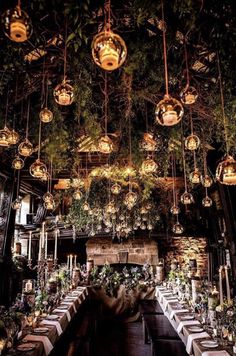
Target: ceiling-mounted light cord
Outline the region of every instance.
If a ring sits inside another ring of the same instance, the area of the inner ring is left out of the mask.
[[[5,119],[4,122],[5,120],[4,126],[6,127],[7,126],[7,122],[8,110],[9,96],[9,89],[7,90],[6,105],[5,115]]]
[[[107,81],[107,73],[105,73],[105,82],[104,86],[105,84],[104,89],[105,101],[104,105],[105,103],[105,135],[107,135],[107,128],[108,112],[108,96]]]
[[[17,180],[17,190],[16,194],[17,198],[19,197],[20,183],[20,169],[18,169]]]
[[[41,128],[42,124],[41,126],[41,120],[39,120],[39,133],[38,148],[38,160],[40,160],[40,156],[41,142]]]
[[[65,38],[64,42],[65,40],[64,55],[64,77],[63,81],[65,82],[66,81],[66,77],[67,61],[67,19],[66,17],[65,24]]]
[[[163,0],[162,3],[162,12],[163,30],[163,45],[164,59],[164,63],[165,79],[166,95],[169,96],[168,83],[168,72],[167,57],[166,40],[166,36],[165,32],[166,30],[164,24],[165,24],[164,17],[164,9]]]
[[[175,160],[174,153],[172,153],[172,171],[173,185],[172,183],[173,189],[173,204],[175,207],[176,203],[176,198],[175,187],[175,183],[174,168],[174,164]]]
[[[219,54],[217,51],[217,64],[218,70],[219,84],[220,88],[221,106],[223,118],[224,132],[226,148],[226,152],[228,156],[229,154],[228,138],[227,125],[227,121],[225,113],[224,100],[223,88],[222,81],[221,70],[220,65]]]
[[[183,124],[181,120],[181,134],[182,150],[182,155],[183,165],[184,179],[185,191],[187,191],[187,185],[186,170],[185,154],[184,146],[183,133]]]
[[[105,31],[110,32],[111,28],[111,23],[110,25],[111,17],[111,13],[110,15],[111,9],[111,7],[110,0],[105,0]]]
[[[27,116],[26,129],[26,139],[28,139],[29,129],[29,121],[30,107],[30,96],[28,100],[27,112]]]
[[[186,68],[186,77],[187,85],[188,87],[190,83],[189,72],[188,57],[188,56],[186,44],[186,37],[184,40],[184,52],[185,56]]]

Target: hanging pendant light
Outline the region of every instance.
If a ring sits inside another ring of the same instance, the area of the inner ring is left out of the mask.
[[[153,133],[147,132],[146,131],[143,135],[143,137],[141,145],[142,149],[149,152],[155,151],[157,148],[158,144],[154,137]]]
[[[12,161],[12,168],[18,170],[23,168],[24,166],[24,160],[22,159],[18,156]]]
[[[172,152],[172,179],[173,181],[172,186],[173,200],[173,204],[170,210],[171,214],[174,215],[178,215],[180,211],[180,209],[178,205],[176,189],[176,161],[175,154],[176,153]]]
[[[173,126],[179,123],[183,117],[184,111],[182,104],[177,99],[173,98],[169,95],[168,84],[168,70],[167,61],[166,38],[166,34],[165,36],[166,31],[164,27],[163,32],[163,47],[164,57],[165,77],[165,81],[166,93],[163,100],[162,100],[157,104],[155,112],[156,122],[163,126]],[[162,19],[164,23],[164,13],[163,2],[162,4]]]
[[[74,192],[73,197],[75,200],[81,200],[82,196],[83,196],[82,192],[78,189]]]
[[[111,190],[112,194],[117,195],[119,195],[121,191],[121,187],[118,183],[114,183],[111,187]]]
[[[53,114],[51,110],[50,110],[46,107],[42,109],[39,114],[40,120],[44,123],[48,123],[52,121],[53,119]]]
[[[19,134],[13,129],[14,130],[9,130],[9,132],[8,141],[9,145],[14,145],[18,143],[19,139]]]
[[[182,234],[184,230],[183,226],[178,222],[176,222],[173,226],[172,230],[173,232],[174,233],[178,235]]]
[[[41,122],[40,120],[39,127],[39,135],[38,152],[38,157],[34,163],[30,165],[30,174],[34,177],[40,179],[47,173],[47,169],[46,165],[42,162],[41,162],[40,158],[41,142]]]
[[[192,134],[186,138],[185,141],[185,148],[191,151],[195,150],[199,147],[200,143],[200,140],[198,136],[193,134]]]
[[[11,206],[13,210],[19,210],[21,208],[22,200],[19,196],[20,188],[20,170],[18,170],[17,179],[17,183],[16,196],[17,198],[12,202]]]
[[[8,147],[9,145],[9,140],[10,132],[9,130],[5,125],[4,128],[0,130],[0,146],[4,147]]]
[[[27,13],[22,10],[20,6],[20,0],[18,0],[18,4],[15,8],[11,9],[9,9],[3,14],[2,19],[3,29],[6,36],[11,40],[15,42],[24,42],[29,39],[31,35],[33,30],[31,21]]]
[[[51,201],[44,202],[44,206],[46,210],[54,210],[55,208],[55,204],[54,200],[49,200]]]
[[[29,122],[30,104],[30,98],[28,101],[27,115],[26,130],[26,136],[22,143],[18,146],[18,152],[21,156],[26,157],[30,156],[32,154],[33,150],[33,146],[29,140],[28,138],[29,126]],[[21,117],[22,119],[23,109],[23,105],[22,103]]]
[[[45,203],[49,202],[53,200],[53,195],[48,191],[43,195],[43,199]]]
[[[187,191],[186,191],[181,195],[180,199],[181,201],[184,205],[188,205],[194,203],[194,199],[192,194]]]
[[[236,162],[233,157],[229,154],[228,134],[227,123],[227,119],[225,113],[223,88],[221,74],[219,56],[217,52],[217,61],[219,77],[220,90],[221,102],[223,121],[224,126],[224,130],[226,149],[226,155],[225,159],[221,161],[218,165],[216,169],[216,178],[219,183],[227,185],[236,185]]]
[[[127,49],[124,40],[120,36],[116,34],[111,31],[110,18],[110,0],[106,1],[105,18],[105,30],[101,32],[95,36],[92,42],[92,56],[94,61],[97,65],[103,69],[108,71],[112,71],[119,68],[124,62],[126,58],[127,54]]]
[[[104,154],[110,154],[113,150],[114,146],[112,140],[106,135],[104,136],[102,136],[99,141],[98,147],[100,152]]]
[[[176,205],[172,205],[171,209],[170,210],[171,214],[174,215],[178,215],[180,211],[180,208]]]
[[[106,206],[105,208],[105,212],[108,214],[112,214],[116,213],[116,209],[114,201],[110,201]]]
[[[201,182],[201,178],[202,178],[201,174],[198,168],[195,168],[193,172],[190,173],[189,178],[190,182],[193,184],[199,184]]]
[[[85,203],[83,205],[83,210],[87,212],[90,210],[90,206],[87,202],[86,200]]]
[[[131,210],[135,205],[137,201],[138,197],[136,193],[131,191],[131,189],[126,195],[124,200],[124,204],[126,205],[129,210]]]
[[[142,163],[141,168],[141,172],[144,174],[151,174],[156,173],[157,169],[158,169],[158,165],[157,164],[151,157],[147,157]]]
[[[205,174],[207,175],[203,176],[201,180],[202,184],[205,188],[208,188],[213,184],[213,180],[212,179],[209,175]]]
[[[186,39],[184,39],[184,49],[186,68],[186,75],[187,83],[184,89],[181,91],[180,96],[182,103],[186,105],[191,105],[195,103],[198,97],[198,93],[196,89],[192,86],[190,86],[189,69],[188,60],[188,56],[186,44]]]
[[[213,203],[211,198],[207,195],[203,198],[202,203],[203,207],[211,207]]]

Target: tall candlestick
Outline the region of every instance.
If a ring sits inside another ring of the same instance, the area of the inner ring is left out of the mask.
[[[73,257],[72,253],[70,256],[70,275],[72,276],[73,262],[72,263]]]
[[[69,270],[69,266],[70,260],[69,262],[70,257],[71,256],[67,255],[67,270]]]
[[[45,242],[45,222],[43,222],[42,225],[42,232],[41,230],[42,238],[42,248],[44,248]]]
[[[48,234],[46,231],[45,236],[45,260],[47,260],[47,256],[48,242]]]
[[[77,255],[75,255],[74,258],[74,268],[76,268],[77,262]]]
[[[56,230],[55,233],[55,238],[54,253],[54,260],[57,260],[57,242],[58,234],[58,230]]]
[[[39,247],[38,260],[40,261],[41,260],[42,246],[42,235],[40,232],[39,239]]]
[[[231,301],[230,290],[229,280],[228,271],[228,267],[229,266],[225,265],[225,270],[226,284],[227,298],[227,302],[229,305]]]
[[[223,294],[222,279],[222,272],[223,266],[220,266],[219,271],[219,284],[220,300],[220,306],[223,307]]]
[[[28,253],[28,260],[31,260],[31,252],[32,238],[32,231],[30,231],[29,234],[29,238]]]

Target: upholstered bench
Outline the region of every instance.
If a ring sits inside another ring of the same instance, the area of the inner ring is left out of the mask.
[[[139,310],[141,315],[146,314],[164,314],[164,313],[158,301],[154,299],[149,299],[151,300],[145,299],[147,300],[141,300],[139,303]]]
[[[151,344],[151,355],[154,356],[166,356],[164,355],[171,356],[188,356],[188,355],[186,351],[184,343],[180,340],[166,339],[156,339],[158,340],[153,340]]]
[[[153,342],[154,341],[158,339],[165,339],[180,340],[179,336],[171,324],[166,316],[160,314],[152,315],[148,314],[144,314],[143,317],[144,342],[146,343],[149,341]]]

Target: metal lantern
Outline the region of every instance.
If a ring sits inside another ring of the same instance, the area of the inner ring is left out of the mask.
[[[26,138],[18,147],[18,151],[21,156],[27,157],[31,155],[33,151],[33,146],[30,141]]]
[[[177,205],[173,205],[170,210],[171,214],[174,215],[178,215],[180,211],[180,209]]]
[[[9,139],[10,131],[5,125],[4,127],[1,131],[0,129],[0,146],[4,147],[8,147],[9,145],[9,141],[8,141]]]
[[[13,129],[14,130],[9,130],[9,135],[7,140],[8,140],[9,145],[13,145],[18,143],[19,139],[19,134]]]
[[[200,140],[198,136],[193,134],[189,135],[185,140],[185,148],[191,151],[192,151],[196,150],[199,146],[200,144]]]
[[[85,211],[89,211],[90,210],[90,206],[86,201],[83,205],[83,210]]]
[[[186,191],[182,194],[180,199],[183,204],[186,205],[192,204],[194,202],[193,195],[187,191]]]
[[[218,164],[216,171],[216,178],[221,184],[230,185],[236,185],[236,162],[233,157],[228,155],[223,161]]]
[[[213,202],[212,203],[212,199],[208,196],[205,196],[202,201],[202,205],[205,207],[211,207]]]
[[[22,199],[19,198],[15,199],[12,203],[11,207],[13,208],[11,209],[17,210],[21,208],[21,200]]]
[[[31,35],[33,30],[31,21],[27,13],[22,10],[21,10],[20,6],[17,6],[13,9],[9,9],[3,14],[2,19],[3,29],[6,36],[10,39],[15,42],[24,42],[29,39]]]
[[[181,92],[180,94],[181,102],[186,105],[191,105],[195,103],[198,97],[198,93],[196,89],[192,86],[187,85]]]
[[[24,160],[22,159],[18,156],[12,161],[12,168],[16,169],[17,170],[22,169],[24,166]]]
[[[52,201],[53,200],[53,196],[49,191],[47,192],[43,195],[43,199],[45,203],[46,201],[46,203]]]
[[[46,210],[54,210],[55,208],[55,203],[53,199],[51,200],[46,202],[45,200],[44,205],[44,206]]]
[[[155,114],[157,123],[158,123],[163,126],[172,126],[178,124],[181,120],[183,116],[184,112],[183,106],[182,105],[177,99],[173,98],[170,96],[165,95],[164,99],[162,100],[157,104]]]
[[[112,140],[106,135],[102,137],[101,137],[99,141],[98,146],[100,152],[106,154],[110,154],[113,150],[114,146]]]
[[[145,159],[142,163],[141,169],[142,173],[147,174],[151,174],[156,172],[158,167],[157,163],[152,159],[149,157],[146,158],[148,159]]]
[[[195,168],[193,172],[190,173],[189,178],[190,182],[194,184],[199,184],[201,181],[201,174],[199,170],[200,169]]]
[[[203,176],[201,180],[202,184],[205,188],[209,188],[212,184],[213,182],[212,178],[208,175],[204,175],[206,176]]]
[[[111,187],[111,191],[114,195],[118,195],[121,191],[121,187],[118,183],[114,183]]]
[[[92,54],[94,62],[99,66],[105,70],[111,71],[116,69],[120,67],[124,62],[126,58],[127,54],[127,49],[124,41],[119,35],[115,34],[111,31],[103,31],[95,36],[92,43]]]
[[[43,177],[47,171],[47,168],[45,164],[38,159],[32,164],[31,163],[30,170],[30,174],[34,177],[39,179]]]
[[[78,189],[74,192],[73,197],[75,200],[80,200],[81,199],[83,195],[81,191]]]
[[[74,99],[74,89],[66,80],[62,80],[64,81],[60,84],[58,84],[54,90],[54,98],[57,104],[58,103],[59,105],[66,106],[71,105]]]
[[[53,119],[53,114],[51,110],[50,110],[46,107],[42,109],[39,114],[40,120],[44,123],[48,123],[52,121]]]
[[[182,234],[184,230],[183,226],[178,222],[175,224],[174,224],[172,229],[173,233],[178,234]]]
[[[138,198],[137,194],[134,192],[131,191],[127,193],[124,200],[124,204],[129,208],[127,209],[132,209],[136,203]]]

